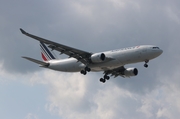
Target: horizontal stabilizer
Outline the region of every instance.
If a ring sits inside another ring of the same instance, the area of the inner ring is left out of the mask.
[[[50,64],[42,61],[40,61],[32,58],[26,57],[21,57],[27,59],[28,60],[41,65],[44,66],[48,67],[49,65]]]

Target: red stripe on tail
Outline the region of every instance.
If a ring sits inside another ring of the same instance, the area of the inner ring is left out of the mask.
[[[42,57],[43,60],[46,61],[47,61],[47,58],[43,55],[45,54],[41,53]]]

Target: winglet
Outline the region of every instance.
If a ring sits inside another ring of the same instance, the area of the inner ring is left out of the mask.
[[[23,34],[27,34],[27,32],[25,32],[21,27],[20,30],[22,33]]]

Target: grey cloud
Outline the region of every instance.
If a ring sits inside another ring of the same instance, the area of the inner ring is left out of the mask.
[[[143,105],[141,98],[152,91],[156,90],[160,87],[167,86],[163,81],[163,79],[160,80],[159,75],[166,76],[169,83],[174,84],[173,81],[177,82],[175,89],[179,86],[178,84],[177,77],[171,77],[175,72],[179,70],[179,43],[180,45],[179,36],[180,30],[179,5],[180,5],[179,1],[166,1],[162,0],[156,1],[141,1],[143,0],[129,1],[104,0],[96,1],[97,0],[85,1],[81,0],[75,1],[47,1],[49,0],[41,1],[20,1],[3,1],[4,4],[0,4],[0,29],[1,33],[0,40],[0,52],[1,56],[0,60],[4,62],[4,68],[9,72],[23,74],[27,72],[34,72],[40,70],[39,66],[20,58],[24,55],[40,59],[38,42],[25,36],[20,33],[19,28],[22,27],[27,31],[36,35],[58,42],[87,51],[95,52],[108,50],[143,44],[153,44],[158,46],[164,50],[163,54],[155,60],[150,61],[148,70],[143,68],[143,63],[125,66],[128,67],[137,67],[139,70],[139,76],[126,79],[119,77],[115,79],[111,78],[105,85],[101,85],[98,80],[102,75],[102,73],[91,73],[88,75],[88,79],[86,87],[86,93],[82,100],[80,105],[74,107],[80,113],[86,112],[84,113],[90,112],[92,108],[97,109],[99,105],[93,102],[90,98],[96,95],[100,96],[96,93],[102,89],[97,88],[99,87],[107,91],[104,87],[111,85],[128,91],[138,96],[137,100],[130,98],[124,99],[117,110],[115,116],[121,116],[125,118],[142,117],[146,118],[147,113],[140,111],[138,114],[135,110]],[[156,118],[156,113],[162,108],[155,102],[151,102],[154,104],[149,112],[154,115],[148,118]],[[120,107],[125,108],[127,112],[131,112],[135,115],[129,115],[123,112],[119,113],[118,112],[122,111]],[[164,103],[169,102],[164,99]],[[110,96],[109,92],[106,96]],[[121,97],[117,99],[119,101]]]
[[[1,37],[2,44],[1,49],[7,52],[1,52],[2,56],[1,60],[3,60],[5,69],[11,72],[20,72],[18,73],[30,72],[41,69],[30,62],[20,58],[23,55],[25,55],[40,59],[38,42],[23,35],[19,31],[19,27],[23,27],[29,32],[49,39],[58,42],[85,50],[94,52],[107,50],[143,44],[154,44],[160,46],[164,51],[162,56],[149,64],[154,68],[149,68],[145,71],[140,67],[144,64],[135,65],[139,70],[140,75],[129,80],[123,79],[119,76],[114,82],[121,87],[126,88],[135,92],[144,93],[149,90],[153,89],[159,85],[161,85],[159,81],[154,78],[155,68],[156,70],[158,65],[167,66],[163,63],[168,63],[168,67],[173,67],[171,61],[164,57],[173,55],[171,54],[167,54],[167,48],[171,47],[172,42],[176,42],[175,45],[179,43],[178,36],[179,38],[179,29],[177,20],[178,15],[178,4],[170,2],[161,2],[155,3],[151,1],[146,2],[142,1],[130,2],[122,2],[122,6],[112,2],[113,1],[89,1],[88,4],[82,1],[68,1],[52,2],[46,1],[40,4],[42,2],[34,2],[19,2],[19,4],[9,4],[6,2],[10,7],[1,7],[8,13],[2,12],[5,17],[6,25],[2,30],[3,34]],[[168,68],[163,68],[164,72],[168,72]],[[13,20],[12,14],[18,15]],[[159,62],[162,58],[167,61]],[[173,18],[171,14],[171,12],[174,13]],[[177,16],[176,18],[174,21],[174,16]],[[149,74],[148,72],[154,72]],[[55,5],[55,7],[51,6]],[[172,11],[168,12],[168,10]]]
[[[6,52],[1,52],[2,58],[0,59],[4,61],[4,68],[9,71],[22,73],[26,72],[30,72],[41,69],[34,64],[19,58],[23,55],[34,57],[40,59],[38,43],[32,39],[22,35],[19,31],[19,27],[25,28],[28,32],[62,43],[85,50],[94,52],[120,48],[130,46],[142,44],[154,44],[160,46],[164,50],[164,54],[160,57],[164,57],[167,55],[172,55],[166,53],[166,49],[174,42],[178,45],[179,29],[177,19],[174,22],[174,18],[169,15],[168,9],[177,16],[178,4],[166,2],[155,3],[151,1],[147,2],[138,1],[134,2],[124,2],[123,6],[113,6],[117,3],[99,1],[97,2],[93,1],[88,4],[82,1],[72,2],[73,1],[65,2],[52,2],[46,1],[40,4],[42,2],[29,2],[17,2],[17,4],[9,4],[5,2],[10,7],[0,7],[5,10],[2,13],[6,22],[2,29],[1,44],[1,50]],[[142,74],[145,73],[137,64],[141,71],[141,76],[146,78],[134,78],[132,82],[127,82],[126,80],[120,79],[120,86],[127,83],[133,90],[138,85],[152,89],[156,86],[157,81],[152,78],[153,74]],[[149,72],[154,72],[153,69],[149,68]],[[157,61],[157,65],[162,64]],[[56,7],[51,7],[55,4]],[[14,14],[16,17],[12,18]],[[102,3],[101,8],[99,5]],[[81,11],[86,10],[88,11]]]

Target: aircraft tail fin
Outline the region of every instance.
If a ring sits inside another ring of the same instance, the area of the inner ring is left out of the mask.
[[[40,43],[41,55],[43,60],[45,61],[54,60],[52,59],[57,59],[57,58],[53,52],[49,50],[45,44],[41,42]]]

